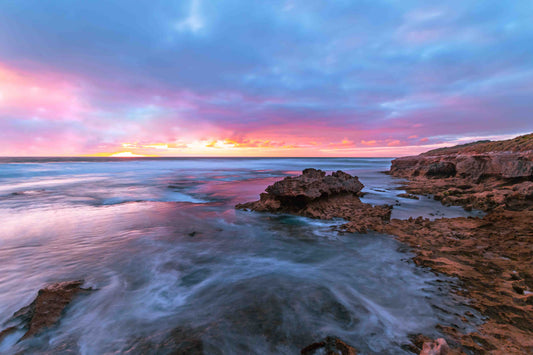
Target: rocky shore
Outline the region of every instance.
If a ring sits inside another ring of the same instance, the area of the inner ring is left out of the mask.
[[[394,159],[389,174],[409,180],[402,186],[412,199],[419,195],[428,195],[448,205],[459,205],[467,209],[477,208],[487,212],[483,218],[442,218],[431,221],[420,217],[406,220],[390,219],[391,206],[371,206],[358,200],[363,186],[356,177],[340,172],[327,176],[321,171],[307,168],[300,177],[290,177],[269,186],[258,201],[239,205],[235,208],[262,211],[291,213],[314,218],[328,219],[338,217],[349,221],[341,227],[348,232],[363,232],[371,230],[396,236],[401,241],[409,244],[417,255],[413,260],[418,264],[460,279],[461,287],[454,292],[473,300],[471,305],[486,317],[486,322],[473,333],[463,334],[453,327],[440,327],[451,346],[451,354],[533,354],[533,133],[507,141],[491,142],[487,141],[431,151],[418,156]],[[432,343],[421,335],[414,335],[412,339],[422,339],[427,341],[414,341],[411,350],[425,354],[445,354],[441,341]]]
[[[459,205],[469,209],[475,208],[485,211],[491,211],[499,207],[503,207],[507,210],[521,211],[529,209],[533,198],[533,133],[510,140],[494,142],[481,142],[447,148],[442,148],[426,152],[417,156],[404,157],[393,160],[389,174],[393,176],[409,179],[405,186],[409,193],[421,195],[430,195],[448,205]]]
[[[420,218],[407,220],[393,220],[375,229],[381,232],[391,234],[412,246],[417,254],[415,262],[439,272],[458,277],[464,289],[456,291],[471,299],[473,307],[487,317],[486,321],[475,333],[461,334],[452,328],[443,329],[452,342],[457,342],[463,349],[472,353],[513,354],[533,354],[533,133],[505,141],[476,143],[431,151],[418,156],[401,158],[392,161],[390,175],[409,179],[403,186],[407,193],[431,196],[445,204],[480,209],[488,213],[482,218],[444,218],[431,221]]]

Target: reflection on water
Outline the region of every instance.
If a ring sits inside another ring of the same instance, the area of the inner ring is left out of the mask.
[[[460,317],[467,309],[449,296],[450,282],[410,263],[406,248],[386,235],[337,235],[331,227],[343,221],[320,221],[297,217],[235,211],[234,204],[255,199],[266,186],[291,172],[313,167],[328,170],[343,170],[358,175],[369,193],[365,198],[374,203],[395,203],[397,193],[393,179],[377,172],[387,170],[391,161],[384,159],[142,159],[123,161],[27,161],[8,163],[5,158],[0,167],[0,321],[5,322],[15,311],[31,302],[39,288],[48,283],[81,278],[98,291],[76,299],[59,325],[39,338],[14,344],[15,339],[6,339],[0,345],[0,352],[13,353],[18,351],[91,354],[122,353],[172,352],[187,344],[192,344],[206,353],[278,353],[295,354],[301,348],[328,335],[336,335],[355,345],[362,353],[402,353],[401,345],[410,333],[423,332],[437,336],[436,323],[462,325]],[[428,199],[419,205],[410,201],[401,206],[400,217],[438,211],[442,214],[467,215],[463,210],[446,208]]]

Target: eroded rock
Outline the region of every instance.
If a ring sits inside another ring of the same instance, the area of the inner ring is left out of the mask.
[[[392,161],[390,175],[407,178],[425,177],[430,178],[446,178],[457,177],[469,182],[478,183],[487,178],[506,180],[514,179],[529,180],[533,179],[533,133],[505,141],[492,142],[488,141],[477,142],[453,147],[436,149],[419,155],[399,158]]]
[[[313,169],[307,169],[298,177],[288,177],[267,187],[264,193],[260,194],[260,200],[236,205],[237,209],[251,210],[255,211],[294,214],[312,218],[328,219],[337,218],[343,218],[349,221],[342,229],[351,232],[365,232],[377,223],[382,223],[389,220],[392,207],[387,205],[379,206],[374,206],[361,202],[359,198],[363,185],[356,177],[340,171],[327,175],[324,171]]]
[[[357,178],[341,171],[335,172],[327,176],[325,172],[317,169],[305,169],[300,176],[294,177],[288,177],[271,185],[266,188],[266,193],[261,193],[259,201],[251,202],[237,205],[236,208],[243,209],[250,209],[256,211],[283,212],[300,212],[308,207],[313,202],[334,196],[343,195],[355,195],[360,192],[364,186]]]
[[[409,193],[418,194],[430,194],[446,205],[460,205],[469,210],[474,208],[489,211],[499,207],[511,210],[522,210],[532,206],[533,196],[533,133],[505,141],[489,142],[485,141],[447,148],[441,148],[415,156],[398,158],[392,161],[390,175],[410,179],[405,188]]]

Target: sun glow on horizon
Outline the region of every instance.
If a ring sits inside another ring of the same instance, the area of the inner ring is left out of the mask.
[[[146,155],[136,154],[133,153],[128,151],[129,152],[122,152],[111,154],[110,157],[143,157],[147,157]]]
[[[181,140],[166,143],[161,141],[151,142],[121,143],[106,152],[97,152],[85,156],[102,157],[134,158],[141,157],[393,157],[415,155],[433,149],[465,143],[465,139],[444,139],[440,141],[430,142],[425,138],[420,145],[418,136],[412,144],[407,141],[403,145],[399,145],[397,141],[391,140],[379,141],[374,139],[355,141],[347,139],[335,142],[317,142],[302,140],[289,142],[258,138],[237,140],[226,138],[211,138],[188,141]],[[468,141],[475,141],[483,139],[500,140],[512,138],[512,135],[499,135],[497,136],[489,136],[469,137]]]
[[[115,157],[125,158],[146,157],[157,157],[154,155],[150,155],[138,154],[128,151],[120,151],[122,152],[110,153],[104,153],[106,152],[88,155],[88,156],[101,157]]]

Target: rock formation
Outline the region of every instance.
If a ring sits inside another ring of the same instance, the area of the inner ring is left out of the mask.
[[[407,178],[425,177],[430,178],[446,178],[455,177],[467,180],[472,183],[478,183],[487,178],[506,179],[520,179],[531,180],[533,176],[533,133],[506,141],[490,142],[486,141],[448,148],[442,148],[426,152],[417,156],[405,157],[393,160],[390,171],[391,175]]]
[[[533,199],[533,133],[506,141],[492,142],[481,142],[448,148],[442,148],[424,153],[417,156],[400,158],[393,160],[390,171],[391,175],[409,179],[405,189],[414,194],[430,195],[448,205],[461,205],[468,209],[476,208],[486,211],[492,210],[499,206],[509,210],[522,210],[527,209]]]
[[[336,218],[343,218],[351,222],[343,227],[349,231],[364,232],[376,224],[380,224],[390,219],[391,206],[373,206],[361,202],[358,196],[364,186],[359,181],[357,177],[338,171],[328,175],[323,171],[314,169],[307,169],[298,177],[288,177],[267,187],[264,193],[260,194],[260,200],[237,205],[236,209],[278,213],[288,213],[313,218],[327,219]]]
[[[317,201],[326,199],[333,196],[342,195],[357,195],[364,186],[359,182],[358,178],[340,171],[335,172],[328,176],[324,171],[313,169],[305,169],[300,176],[294,177],[288,177],[271,185],[266,188],[266,193],[261,193],[259,201],[242,204],[235,206],[240,209],[246,208],[256,211],[283,212],[303,213],[311,205]]]
[[[487,141],[429,151],[418,156],[394,159],[389,174],[410,179],[402,187],[410,193],[431,196],[445,204],[462,206],[468,209],[477,208],[488,212],[483,218],[443,218],[432,221],[420,218],[405,220],[392,220],[375,228],[380,232],[394,235],[401,241],[413,246],[417,255],[414,259],[416,263],[459,278],[464,288],[457,293],[472,299],[472,306],[488,318],[477,333],[460,334],[453,327],[441,329],[465,348],[475,353],[533,353],[533,263],[533,151],[533,133],[506,141],[488,142]]]
[[[412,246],[417,254],[413,260],[417,265],[428,267],[438,272],[459,278],[462,287],[455,292],[471,300],[471,306],[487,317],[486,323],[481,326],[479,332],[461,335],[455,328],[441,328],[445,333],[465,348],[475,353],[482,353],[497,350],[504,354],[525,353],[533,349],[533,295],[524,290],[533,291],[533,250],[531,246],[533,239],[533,211],[514,211],[498,210],[490,213],[483,218],[442,218],[431,221],[420,217],[406,220],[391,219],[390,223],[376,227],[379,232],[396,236],[398,240]]]
[[[40,290],[32,303],[16,312],[11,319],[6,322],[6,324],[13,324],[0,333],[0,341],[7,335],[20,330],[25,330],[25,333],[20,340],[22,340],[39,334],[58,323],[65,309],[80,292],[90,290],[81,288],[83,281],[73,281],[61,282],[50,285]]]
[[[530,178],[533,174],[533,152],[497,152],[493,153],[473,154],[429,155],[423,154],[418,156],[398,158],[392,162],[391,170],[391,174],[395,176],[410,178],[421,176],[429,178],[436,178],[459,177],[477,183],[483,179],[492,177],[501,179]]]

